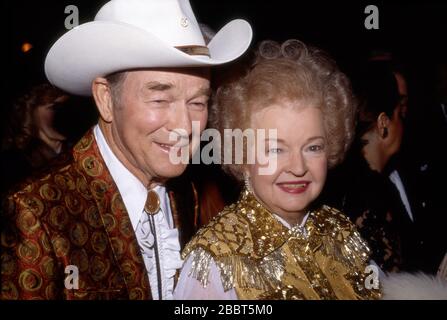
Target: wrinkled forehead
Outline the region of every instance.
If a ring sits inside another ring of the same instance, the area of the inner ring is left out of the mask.
[[[248,122],[252,124],[256,121],[256,122],[263,121],[268,121],[272,119],[278,119],[285,118],[287,114],[291,114],[287,111],[293,111],[294,114],[298,113],[298,114],[308,108],[315,108],[319,110],[318,113],[322,115],[321,108],[321,102],[316,99],[278,99],[268,104],[262,102],[258,103],[254,102],[250,104],[250,109]],[[290,119],[284,119],[284,121],[288,121]]]
[[[325,130],[323,118],[323,115],[320,108],[316,106],[303,103],[297,103],[281,104],[275,104],[269,107],[260,110],[252,114],[251,127],[255,129],[273,129],[277,130],[278,136],[290,136],[293,138],[303,137],[309,135],[325,135]]]
[[[127,71],[128,76],[137,77],[144,79],[167,79],[176,80],[188,78],[198,78],[206,80],[210,80],[210,76],[211,72],[209,67],[199,67],[195,68],[189,67],[191,68],[161,68],[139,69],[131,70]]]
[[[126,84],[139,90],[159,90],[161,91],[176,90],[191,92],[199,90],[209,90],[210,84],[210,72],[209,68],[165,68],[161,69],[154,69],[134,70],[128,71],[125,81]]]
[[[309,92],[305,93],[301,92],[299,94],[293,95],[294,94],[287,95],[283,95],[276,93],[261,95],[262,94],[250,95],[248,96],[246,101],[249,108],[254,112],[262,111],[263,109],[267,109],[273,106],[291,107],[298,109],[309,106],[314,107],[320,107],[324,104],[324,99],[323,95],[319,92]]]

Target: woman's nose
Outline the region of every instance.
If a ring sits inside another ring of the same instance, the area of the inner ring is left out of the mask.
[[[301,152],[298,153],[291,153],[291,154],[288,166],[288,171],[294,175],[298,177],[302,177],[306,174],[307,170],[306,162]]]

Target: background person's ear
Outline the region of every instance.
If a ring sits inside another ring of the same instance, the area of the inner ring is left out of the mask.
[[[386,113],[382,112],[383,113],[380,113],[377,119],[377,125],[378,131],[380,136],[384,139],[388,137],[388,129],[390,122],[390,120]]]
[[[109,86],[108,81],[104,78],[98,77],[93,80],[92,85],[92,94],[101,117],[105,122],[109,123],[113,121],[113,104],[112,93]]]

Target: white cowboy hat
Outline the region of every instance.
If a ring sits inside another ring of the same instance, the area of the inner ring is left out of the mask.
[[[234,60],[243,54],[249,46],[252,38],[252,29],[246,20],[234,20],[225,25],[206,46],[201,32],[188,0],[112,0],[101,8],[93,21],[78,26],[64,34],[50,49],[45,62],[45,72],[48,79],[52,84],[70,93],[81,95],[91,95],[91,84],[95,77],[107,75],[117,71],[143,68],[170,67],[190,67],[219,65]]]

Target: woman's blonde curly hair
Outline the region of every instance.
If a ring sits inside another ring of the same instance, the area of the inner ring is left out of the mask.
[[[338,69],[337,65],[326,53],[319,49],[307,46],[301,41],[293,39],[285,42],[281,45],[273,41],[262,41],[256,51],[255,61],[247,73],[237,80],[222,86],[217,90],[210,109],[210,126],[216,128],[224,137],[224,129],[239,129],[244,130],[249,127],[251,116],[254,112],[280,102],[289,101],[304,101],[307,105],[320,108],[323,114],[325,128],[327,137],[327,146],[328,166],[332,167],[341,162],[353,139],[356,107],[356,103],[348,77]],[[240,180],[242,179],[242,165],[237,165],[233,160],[231,164],[224,164],[223,169]]]

